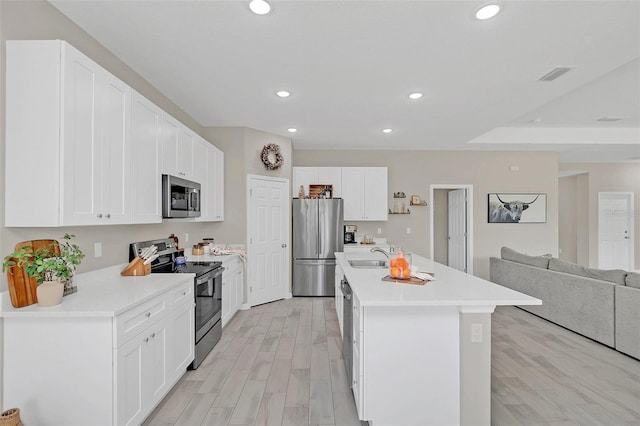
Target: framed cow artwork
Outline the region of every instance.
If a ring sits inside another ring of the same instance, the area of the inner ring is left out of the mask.
[[[547,195],[543,193],[488,193],[488,223],[546,223]]]

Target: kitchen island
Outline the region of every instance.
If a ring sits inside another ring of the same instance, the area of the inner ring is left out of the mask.
[[[353,341],[353,391],[359,418],[371,422],[372,426],[387,425],[489,425],[491,418],[491,315],[497,305],[539,305],[540,300],[445,266],[413,254],[413,270],[433,273],[436,279],[421,285],[386,282],[381,279],[388,275],[388,269],[353,268],[348,260],[359,259],[386,259],[380,253],[356,254],[335,253],[339,269],[336,277],[345,276],[353,293],[352,331]]]

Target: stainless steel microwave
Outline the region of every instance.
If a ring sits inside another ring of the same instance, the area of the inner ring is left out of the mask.
[[[170,175],[162,174],[162,204],[163,218],[180,218],[199,217],[201,214],[201,184]]]

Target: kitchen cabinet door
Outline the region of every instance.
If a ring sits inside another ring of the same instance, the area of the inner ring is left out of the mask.
[[[234,275],[235,283],[234,282],[235,290],[235,306],[232,307],[234,314],[238,311],[243,303],[244,289],[244,280],[243,282],[244,275],[244,271],[243,262],[239,261]]]
[[[161,144],[160,138],[162,110],[137,92],[133,92],[132,99],[131,140],[132,223],[160,223],[162,218],[160,164]]]
[[[342,169],[342,197],[344,200],[344,221],[385,221],[388,219],[387,180],[387,167],[346,167]]]
[[[130,197],[130,142],[131,88],[99,66],[70,45],[65,43],[63,69],[64,82],[63,109],[63,186],[62,225],[118,224],[129,223],[131,218]]]
[[[224,205],[224,153],[204,139],[200,138],[204,147],[204,152],[194,152],[194,166],[197,171],[201,167],[203,167],[204,174],[197,176],[203,180],[197,180],[201,185],[202,204],[201,205],[201,216],[195,221],[221,221],[225,218],[223,213]]]
[[[180,123],[166,112],[163,112],[161,122],[161,169],[163,174],[168,174],[178,176],[178,159],[177,155],[179,146],[178,141],[180,129]]]
[[[365,191],[364,168],[360,167],[344,167],[342,170],[342,190],[344,210],[344,221],[356,221],[365,220],[365,203],[364,199],[365,195]]]
[[[143,332],[120,347],[115,351],[117,383],[116,419],[118,425],[132,425],[141,423],[154,405],[166,394],[170,385],[167,375],[167,358],[168,353],[167,334],[168,320],[167,317],[152,325]]]
[[[314,184],[323,184],[332,185],[333,189],[333,198],[342,198],[342,168],[338,167],[293,167],[292,194],[296,199],[300,187],[302,184],[306,196],[309,196],[309,185]]]
[[[181,123],[178,134],[178,150],[177,154],[178,176],[182,177],[186,179],[195,180],[194,171],[194,162],[193,158],[195,141],[195,133]]]
[[[243,268],[242,263],[239,258],[236,257],[228,262],[225,266],[226,269],[223,273],[222,286],[222,326],[225,327],[238,310],[243,301]]]
[[[168,368],[169,382],[174,383],[181,377],[194,358],[195,338],[195,307],[193,301],[191,300],[174,310],[171,315],[170,324],[171,329],[169,337],[169,341],[170,355]],[[194,294],[191,294],[192,299]]]
[[[386,167],[367,167],[364,171],[364,181],[365,191],[364,204],[365,220],[374,221],[384,221],[388,220],[388,179]]]
[[[213,177],[215,181],[215,196],[214,219],[216,221],[224,221],[224,195],[225,189],[224,168],[224,152],[213,146],[215,155],[215,161],[213,169]]]

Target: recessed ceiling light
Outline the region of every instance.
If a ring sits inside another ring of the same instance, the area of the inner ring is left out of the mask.
[[[388,134],[392,132],[393,130],[390,128],[385,128],[381,130],[383,133]]]
[[[251,0],[249,4],[249,7],[252,12],[258,15],[264,15],[269,13],[271,8],[270,4],[267,1],[263,0]]]
[[[409,93],[409,98],[413,100],[415,100],[420,99],[423,95],[423,94],[419,92],[415,92],[410,94]]]
[[[279,91],[275,93],[277,94],[276,95],[282,98],[285,98],[290,96],[290,92],[286,91]]]
[[[298,131],[298,129],[296,128],[291,128],[287,129],[289,131],[287,132],[294,133]]]
[[[501,9],[499,5],[495,4],[489,4],[482,7],[476,11],[476,18],[480,20],[484,20],[489,19],[493,17],[499,13],[500,9]]]

